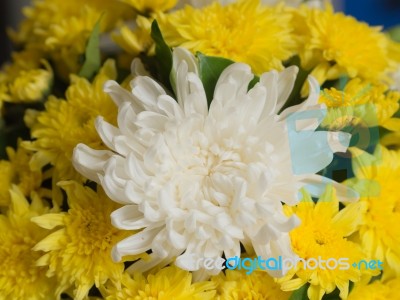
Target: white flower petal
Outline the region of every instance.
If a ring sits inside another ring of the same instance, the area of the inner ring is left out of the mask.
[[[278,259],[278,257],[282,257],[282,261],[287,258],[293,260],[297,258],[297,255],[292,251],[291,246],[289,234],[285,233],[280,235],[279,239],[271,241],[268,245],[264,245],[257,243],[257,240],[253,241],[254,245],[254,249],[257,256],[264,258],[273,258]],[[281,269],[274,270],[272,269],[268,269],[267,271],[271,276],[279,278],[287,274]]]
[[[197,113],[201,115],[206,116],[208,112],[207,100],[204,88],[201,81],[198,76],[193,73],[188,73],[187,78],[189,85],[189,90],[188,97],[185,103],[184,110],[185,108],[185,114],[188,115],[192,113]]]
[[[238,257],[242,256],[239,254],[241,254],[240,243],[238,242],[236,242],[232,248],[224,250],[224,253],[226,258]]]
[[[120,130],[112,125],[105,121],[103,117],[97,117],[96,119],[95,126],[98,133],[100,137],[106,146],[115,151],[116,151],[115,147],[114,140],[115,137],[120,135]]]
[[[310,76],[309,76],[307,82],[308,80],[309,88],[309,95],[307,99],[301,103],[297,105],[295,105],[285,109],[280,115],[280,119],[283,119],[290,115],[290,114],[304,110],[308,108],[313,108],[313,109],[317,108],[320,90],[318,82],[314,77]],[[325,105],[321,104],[320,103],[319,108],[319,109],[323,110],[325,109]]]
[[[185,103],[185,101],[189,93],[188,82],[187,83],[188,67],[186,61],[182,61],[178,66],[176,73],[177,82],[176,85],[176,91],[177,101],[181,108],[184,109]]]
[[[104,176],[99,174],[100,182],[106,193],[110,198],[119,203],[123,204],[127,204],[138,203],[138,200],[135,196],[137,195],[131,187],[132,187],[130,179],[124,179],[128,177],[124,167],[123,169],[121,166],[124,162],[122,158],[118,156],[114,155],[107,162],[104,167]]]
[[[79,144],[74,148],[73,155],[73,165],[76,170],[84,176],[89,179],[98,183],[100,183],[98,174],[103,174],[103,169],[105,165],[108,160],[114,153],[110,151],[106,150],[94,150],[87,146],[83,144]]]
[[[185,253],[176,258],[175,265],[176,265],[180,268],[185,270],[189,270],[196,271],[200,269],[200,264],[196,263],[203,257],[200,257],[194,253],[190,253],[186,252]]]
[[[300,182],[303,184],[306,189],[311,195],[315,197],[319,197],[325,190],[327,185],[332,185],[336,192],[337,197],[339,201],[346,202],[353,202],[358,200],[360,195],[354,190],[342,184],[336,182],[328,178],[319,175],[313,174],[314,175],[301,176]]]
[[[178,77],[178,71],[180,67],[180,65],[184,62],[186,66],[185,69],[188,68],[187,69],[184,73],[190,72],[196,74],[198,77],[199,71],[198,72],[199,67],[197,61],[195,57],[191,52],[186,49],[182,47],[178,47],[173,49],[173,63],[171,72],[170,77],[171,84],[175,92],[177,92],[178,88],[177,83],[178,85],[181,81],[177,79]]]
[[[168,250],[169,250],[169,246],[167,234],[167,230],[164,228],[159,232],[153,240],[151,246],[152,251],[155,257],[162,258],[162,259],[166,258],[171,255],[170,254]]]
[[[155,267],[157,267],[161,268],[169,264],[173,261],[174,257],[178,255],[179,253],[174,252],[173,249],[166,249],[166,251],[170,254],[166,257],[160,257],[156,255],[153,253],[149,255],[151,259],[147,260],[142,259],[136,262],[129,267],[127,268],[126,272],[130,273],[131,274],[138,272],[142,273],[147,271]]]
[[[196,74],[197,75],[199,74],[199,70],[198,72],[199,67],[197,61],[195,57],[190,51],[185,48],[181,47],[177,47],[173,49],[173,70],[176,72],[180,63],[183,61],[185,61],[188,67],[188,72],[191,72]]]
[[[272,71],[265,73],[263,73],[260,77],[260,79],[259,84],[265,87],[267,92],[265,104],[262,114],[265,117],[269,116],[274,113],[275,114],[277,113],[275,112],[280,110],[280,108],[277,108],[278,94],[278,78],[279,74],[276,70],[272,70]]]
[[[178,120],[182,119],[184,116],[183,110],[182,109],[173,98],[167,95],[163,95],[158,97],[158,106],[163,113],[169,118],[174,118]]]
[[[146,76],[139,76],[132,80],[131,82],[132,94],[145,108],[149,110],[154,109],[157,105],[157,100],[159,96],[166,94],[163,88],[151,78]]]
[[[295,83],[297,76],[299,70],[297,66],[291,66],[279,73],[278,82],[277,87],[278,85],[278,97],[277,104],[275,110],[275,112],[277,115],[286,102],[291,93]],[[319,90],[319,85],[318,88]]]
[[[136,230],[141,229],[148,226],[153,223],[144,218],[142,213],[139,209],[138,205],[126,205],[114,211],[111,215],[111,221],[112,225],[120,229],[131,230]]]
[[[188,236],[184,234],[180,234],[180,232],[184,232],[184,227],[182,222],[176,221],[172,218],[171,218],[167,220],[166,224],[166,228],[168,233],[168,237],[171,245],[176,249],[181,250],[183,251],[186,247],[188,242]]]
[[[146,251],[150,249],[152,241],[157,234],[160,230],[160,228],[153,228],[149,229],[146,229],[127,238],[119,242],[112,250],[112,257],[115,262],[121,261],[122,257],[128,255],[136,255],[141,254]]]
[[[262,116],[262,112],[265,105],[266,98],[267,92],[265,87],[257,83],[247,94],[242,100],[244,100],[237,104],[236,108],[239,113],[238,115],[237,122],[246,126],[250,127],[254,126],[258,123],[261,116]]]
[[[149,129],[156,132],[159,131],[163,131],[165,127],[165,125],[168,120],[168,118],[162,114],[161,114],[157,112],[148,111],[144,111],[137,115],[135,125],[141,128],[144,128]]]
[[[125,135],[129,137],[134,137],[137,127],[135,124],[135,122],[137,114],[134,109],[131,102],[123,102],[119,107],[117,120],[119,129],[120,129],[122,134]]]
[[[139,58],[134,58],[131,64],[131,73],[134,77],[139,76],[150,76],[149,72],[146,70],[142,62]]]
[[[109,94],[116,105],[119,106],[123,104],[125,102],[131,103],[132,106],[135,112],[137,113],[143,110],[143,106],[137,101],[136,100],[131,93],[120,86],[116,81],[110,80],[105,82],[103,90],[108,94]]]
[[[214,99],[213,101],[222,101],[222,105],[228,104],[233,107],[236,103],[240,102],[240,97],[236,97],[247,94],[248,87],[250,82],[255,76],[251,73],[251,69],[248,65],[241,63],[235,63],[225,68],[218,80],[215,88]],[[218,97],[222,91],[226,91],[227,87],[231,87],[230,94],[238,95],[229,99],[225,97]]]
[[[121,204],[130,204],[134,201],[129,200],[125,195],[123,184],[116,184],[116,182],[109,176],[103,176],[99,175],[100,181],[101,184],[108,197]],[[113,199],[118,199],[116,200]]]

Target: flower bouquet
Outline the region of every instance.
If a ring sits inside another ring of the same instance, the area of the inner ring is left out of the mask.
[[[400,45],[386,33],[334,10],[330,2],[272,1],[247,0],[231,1],[121,0],[54,1],[36,0],[23,10],[25,18],[17,29],[8,31],[16,49],[10,62],[0,70],[1,127],[0,200],[0,299],[181,299],[292,299],[400,299],[400,199],[397,188],[400,183],[400,134],[398,74],[400,63]]]

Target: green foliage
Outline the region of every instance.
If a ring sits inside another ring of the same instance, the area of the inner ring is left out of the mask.
[[[306,284],[301,287],[293,292],[289,299],[290,300],[308,300],[307,292],[309,285],[310,284]]]
[[[387,31],[387,32],[392,39],[397,42],[400,42],[400,26],[396,26],[391,28]]]
[[[299,72],[295,81],[295,83],[292,91],[285,104],[282,108],[280,112],[281,112],[287,108],[301,103],[304,99],[301,96],[301,91],[305,83],[306,85],[308,76],[312,70],[306,70],[302,68],[300,63],[300,59],[297,55],[290,60],[290,64],[288,65],[295,65],[299,67]]]
[[[169,77],[172,67],[172,52],[170,48],[166,43],[161,32],[156,20],[154,20],[151,27],[151,36],[154,41],[155,45],[156,57],[158,63],[157,68],[158,74],[160,77],[159,79],[170,89]]]
[[[257,76],[255,75],[253,79],[250,81],[249,85],[248,90],[252,89],[259,81],[260,80],[259,76]]]
[[[101,66],[100,40],[100,25],[101,17],[96,23],[92,31],[87,43],[85,53],[85,59],[82,67],[79,73],[79,76],[87,78],[90,81],[96,73],[97,73]]]
[[[208,102],[209,105],[213,98],[214,90],[219,77],[223,70],[230,65],[234,63],[233,61],[225,58],[217,57],[207,56],[199,52],[198,51],[197,56],[199,60],[199,66],[200,78],[204,86],[204,87]]]

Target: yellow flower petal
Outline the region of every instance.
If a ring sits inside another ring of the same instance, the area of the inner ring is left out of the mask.
[[[55,227],[63,225],[64,221],[65,214],[61,213],[54,213],[52,214],[48,214],[37,217],[32,218],[31,220],[39,226],[46,229],[54,229]]]
[[[340,211],[334,216],[332,220],[333,224],[338,232],[339,232],[344,236],[348,236],[355,232],[362,223],[363,219],[362,218],[367,209],[367,204],[364,202],[359,202],[355,203],[348,204],[346,208]]]

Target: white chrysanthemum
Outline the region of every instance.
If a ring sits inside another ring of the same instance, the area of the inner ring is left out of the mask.
[[[140,253],[152,249],[152,260],[135,262],[130,269],[144,271],[154,266],[169,263],[177,256],[176,263],[181,268],[193,271],[200,269],[193,259],[208,257],[214,258],[240,256],[240,243],[255,250],[256,254],[263,257],[293,257],[288,232],[299,223],[295,216],[289,218],[283,213],[282,204],[296,205],[299,188],[305,185],[313,186],[310,191],[317,193],[324,178],[314,174],[331,162],[334,152],[346,150],[350,138],[347,133],[313,132],[323,118],[324,106],[317,103],[320,88],[314,79],[310,78],[310,97],[302,104],[289,108],[278,114],[292,90],[297,72],[297,67],[288,68],[280,73],[274,71],[260,75],[260,82],[248,91],[249,83],[254,77],[248,65],[236,63],[225,69],[217,82],[213,100],[209,108],[203,86],[198,76],[189,70],[197,70],[192,59],[175,60],[186,56],[177,54],[174,62],[177,101],[170,97],[158,83],[146,76],[138,76],[131,83],[132,93],[126,91],[115,82],[109,81],[105,87],[119,108],[117,129],[99,117],[96,126],[98,133],[111,151],[94,150],[82,144],[77,145],[74,154],[74,166],[86,177],[101,184],[111,199],[125,205],[111,215],[114,226],[123,229],[144,230],[116,244],[113,255],[117,262],[122,256]],[[316,112],[317,116],[300,114],[299,120],[295,120],[297,112],[303,113]],[[339,195],[348,192],[341,185],[336,184]],[[190,55],[185,50],[176,50],[175,53]],[[213,274],[220,272],[216,269],[207,272]],[[278,276],[282,275],[279,271],[272,274]]]

